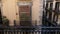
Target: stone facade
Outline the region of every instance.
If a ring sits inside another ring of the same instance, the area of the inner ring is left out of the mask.
[[[18,23],[19,21],[19,7],[18,2],[21,2],[18,0],[19,1],[15,0],[2,0],[2,5],[4,6],[0,7],[3,9],[1,9],[2,13],[2,15],[7,17],[9,19],[10,23],[9,23],[12,27],[14,25],[14,21],[15,19]],[[31,8],[32,14],[31,12],[32,16],[32,20],[33,22],[37,21],[37,25],[39,25],[39,23],[41,23],[42,14],[43,10],[43,0],[32,0],[31,1],[29,0],[31,2],[32,1],[32,9]],[[25,2],[25,1],[24,0],[24,2]],[[16,16],[16,14],[17,14],[17,15]]]

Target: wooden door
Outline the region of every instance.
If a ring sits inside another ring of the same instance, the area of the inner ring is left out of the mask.
[[[27,5],[25,6],[20,6],[19,8],[19,12],[20,24],[22,26],[26,26],[31,25],[31,7]]]

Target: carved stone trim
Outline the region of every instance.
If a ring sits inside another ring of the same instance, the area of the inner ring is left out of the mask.
[[[31,6],[32,4],[32,2],[17,2],[18,6],[23,6],[27,5]]]

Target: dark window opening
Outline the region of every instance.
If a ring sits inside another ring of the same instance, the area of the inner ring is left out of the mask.
[[[2,23],[2,19],[1,8],[0,10],[0,24],[4,24]]]

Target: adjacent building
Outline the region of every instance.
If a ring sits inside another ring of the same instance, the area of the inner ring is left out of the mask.
[[[54,26],[59,25],[59,20],[60,22],[59,18],[60,8],[60,1],[58,0],[46,0],[44,4],[44,8],[43,17],[43,23],[42,21],[43,25],[49,26],[54,25],[56,25]]]
[[[42,28],[42,30],[49,30],[49,32],[42,31],[42,34],[55,34],[57,32],[53,31],[50,30],[54,30],[58,28],[59,27],[55,28],[52,28],[57,26],[60,25],[60,0],[46,0],[43,7],[44,7],[43,15],[42,22],[43,27],[44,26],[53,27],[51,28]],[[57,33],[59,33],[58,31]]]

